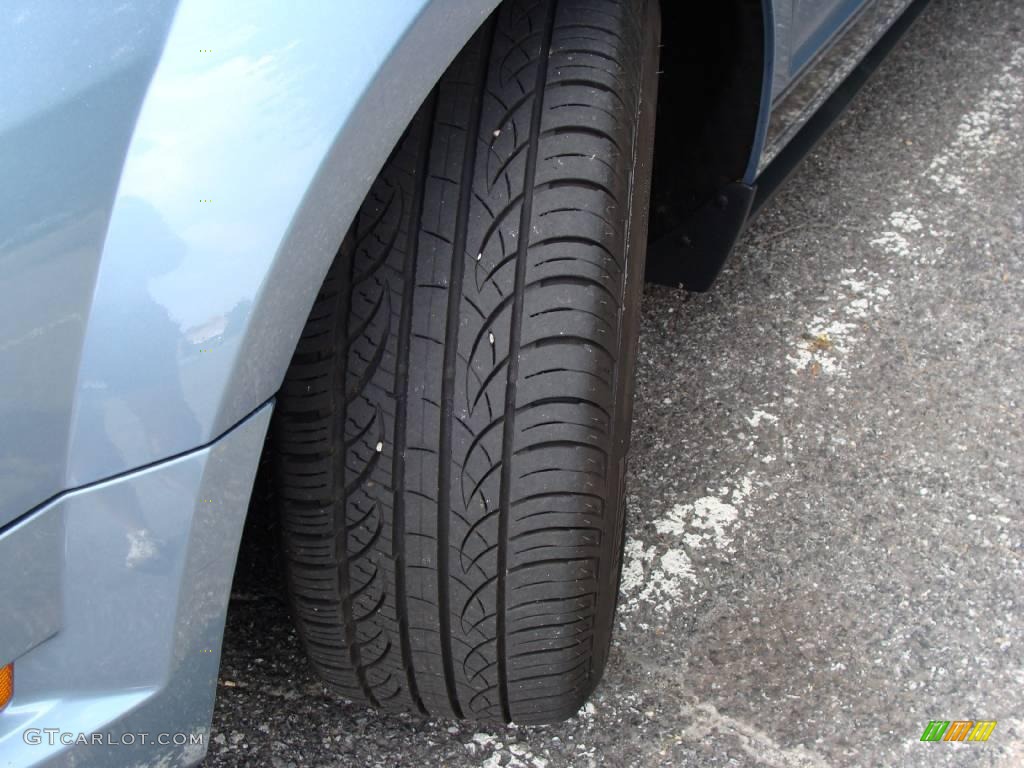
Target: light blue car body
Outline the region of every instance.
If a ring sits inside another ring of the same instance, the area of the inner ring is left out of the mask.
[[[79,3],[14,0],[0,9],[0,599],[0,665],[15,662],[15,696],[0,716],[0,766],[50,765],[191,764],[202,758],[209,731],[225,611],[248,499],[277,391],[319,286],[372,181],[421,101],[498,0],[392,0],[307,3],[144,0]],[[880,32],[907,4],[904,0],[766,0],[764,83],[756,138],[744,182],[753,183],[771,153],[771,113],[805,68],[858,14],[875,13]],[[83,743],[79,734],[103,734],[103,743]]]

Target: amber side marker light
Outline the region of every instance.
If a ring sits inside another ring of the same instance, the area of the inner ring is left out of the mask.
[[[0,669],[0,710],[5,708],[13,696],[14,684],[14,671],[13,664],[8,664]]]

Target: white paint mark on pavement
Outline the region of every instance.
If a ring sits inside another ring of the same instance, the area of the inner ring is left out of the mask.
[[[963,116],[950,146],[933,159],[928,169],[928,177],[943,191],[960,195],[967,194],[969,177],[974,175],[972,171],[1003,149],[1014,144],[1019,136],[1024,108],[1024,46],[1015,50],[997,78],[996,83],[985,91],[973,110]]]

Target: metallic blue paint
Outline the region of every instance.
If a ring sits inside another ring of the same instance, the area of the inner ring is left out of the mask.
[[[204,755],[212,712],[225,615],[236,556],[253,479],[272,410],[268,404],[211,446],[167,462],[63,496],[0,536],[0,552],[8,538],[36,531],[41,539],[59,538],[54,549],[64,560],[58,596],[61,604],[61,630],[15,659],[15,693],[11,704],[0,713],[0,766],[68,765],[88,766],[192,764]],[[182,733],[202,736],[201,744],[65,745],[61,741],[32,743],[33,733],[25,729],[55,728],[71,734],[109,733],[104,739],[117,741],[125,733]],[[0,572],[9,590],[30,594],[34,588],[33,571]],[[40,607],[26,601],[19,615],[30,622]]]
[[[788,15],[781,18],[777,14],[785,11],[778,0],[765,0],[762,5],[764,36],[764,60],[758,122],[756,126],[753,144],[743,179],[746,184],[754,184],[758,173],[759,163],[766,141],[777,75],[775,69],[778,48],[780,44],[780,34],[784,34],[786,29],[784,25],[788,22]]]
[[[783,91],[774,96],[769,116],[769,122],[763,143],[758,149],[760,156],[758,171],[763,170],[771,163],[854,70],[866,55],[910,6],[912,0],[858,0],[854,3],[821,2],[819,13],[801,18],[796,30],[804,35],[818,36],[814,54],[806,63],[791,59]],[[805,14],[807,5],[801,4]],[[798,51],[797,58],[804,55]]]
[[[765,11],[770,11],[773,18],[772,27],[774,46],[771,51],[766,51],[766,60],[770,62],[773,73],[771,96],[773,104],[797,80],[814,57],[832,42],[851,18],[872,0],[764,0]],[[761,120],[766,122],[768,115],[762,113]]]
[[[768,111],[762,108],[760,121],[766,124],[770,113],[770,104],[782,93],[792,80],[790,65],[793,36],[793,0],[763,0],[762,6],[767,16],[769,13],[772,19],[770,29],[766,27],[766,34],[772,34],[773,46],[765,49],[766,68],[770,65],[772,72],[771,88]],[[756,162],[756,158],[750,159]]]
[[[796,78],[818,53],[827,46],[856,12],[866,4],[867,0],[792,0],[793,4],[791,58],[789,64],[789,77]]]
[[[497,1],[490,0],[454,5],[440,1],[319,4],[298,15],[288,3],[234,5],[187,0],[181,4],[143,106],[126,159],[97,281],[79,369],[65,483],[72,488],[207,443],[274,394],[280,382],[321,281],[371,182],[427,92]]]
[[[55,515],[43,516],[32,516],[12,526],[0,536],[0,636],[0,659],[13,660],[57,633],[61,629],[62,618],[61,582],[64,570],[64,531],[63,518]]]
[[[271,2],[239,4],[183,0],[167,33],[170,4],[34,5],[7,13],[0,86],[7,108],[0,138],[0,167],[19,183],[5,186],[0,206],[0,453],[0,526],[58,493],[205,445],[274,394],[327,266],[369,185],[423,97],[498,0],[317,4],[297,14],[290,5]],[[38,66],[48,75],[70,71],[63,93],[28,76],[32,89],[21,84],[22,70]]]
[[[62,3],[16,2],[0,9],[0,214],[0,526],[66,487],[65,466],[81,348],[90,312],[94,283],[122,165],[138,112],[171,19],[172,3]]]

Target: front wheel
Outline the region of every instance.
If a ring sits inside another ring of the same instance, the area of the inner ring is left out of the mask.
[[[319,293],[277,402],[273,438],[288,587],[300,636],[316,671],[344,696],[384,708],[493,722],[548,723],[573,715],[599,681],[608,652],[621,564],[625,459],[629,441],[635,351],[646,239],[660,25],[656,0],[508,0],[458,57],[415,118],[370,192]]]

